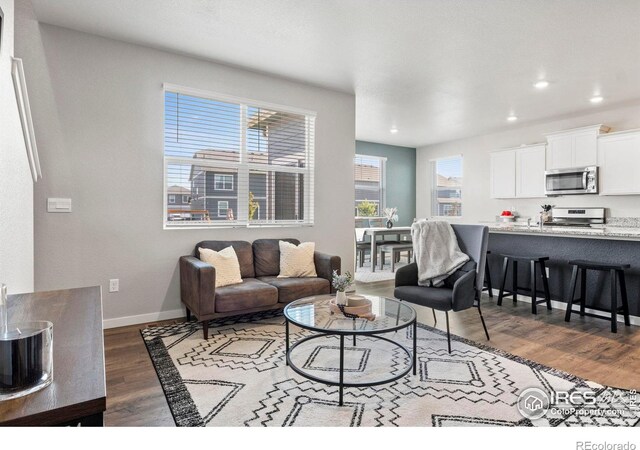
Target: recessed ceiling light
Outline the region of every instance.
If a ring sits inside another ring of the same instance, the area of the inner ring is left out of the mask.
[[[512,122],[514,122],[518,120],[518,117],[512,114],[513,115],[511,115],[507,117],[507,121]]]
[[[603,97],[601,96],[595,96],[590,99],[590,102],[595,104],[600,103],[603,101]]]
[[[534,85],[535,88],[539,89],[543,89],[549,86],[549,82],[545,80],[538,80]]]
[[[394,134],[398,133],[398,129],[396,127],[392,127],[390,130],[390,133]]]

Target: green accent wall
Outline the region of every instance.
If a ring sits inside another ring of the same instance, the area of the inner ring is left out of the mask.
[[[386,207],[398,207],[399,225],[411,225],[416,214],[416,149],[412,148],[361,141],[356,141],[356,154],[383,157],[387,157],[386,169],[387,181]]]

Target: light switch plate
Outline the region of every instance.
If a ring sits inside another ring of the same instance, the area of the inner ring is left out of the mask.
[[[72,200],[69,198],[47,198],[47,212],[54,213],[70,213],[72,210]]]

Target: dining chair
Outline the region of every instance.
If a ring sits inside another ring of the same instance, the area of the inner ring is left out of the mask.
[[[356,255],[356,262],[359,267],[363,267],[366,253],[370,253],[371,247],[370,236],[366,234],[361,235],[360,236],[356,229],[355,233]],[[358,229],[366,228],[370,227],[368,218],[355,218],[355,228]]]

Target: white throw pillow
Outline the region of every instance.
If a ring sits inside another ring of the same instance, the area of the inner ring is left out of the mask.
[[[279,241],[280,255],[280,269],[279,278],[298,277],[317,277],[314,260],[315,242],[310,242],[302,243],[297,246],[294,244],[284,241]]]
[[[212,265],[215,269],[215,288],[235,284],[242,283],[240,268],[237,256],[232,246],[230,246],[218,252],[207,248],[198,248],[200,255],[202,261]]]

